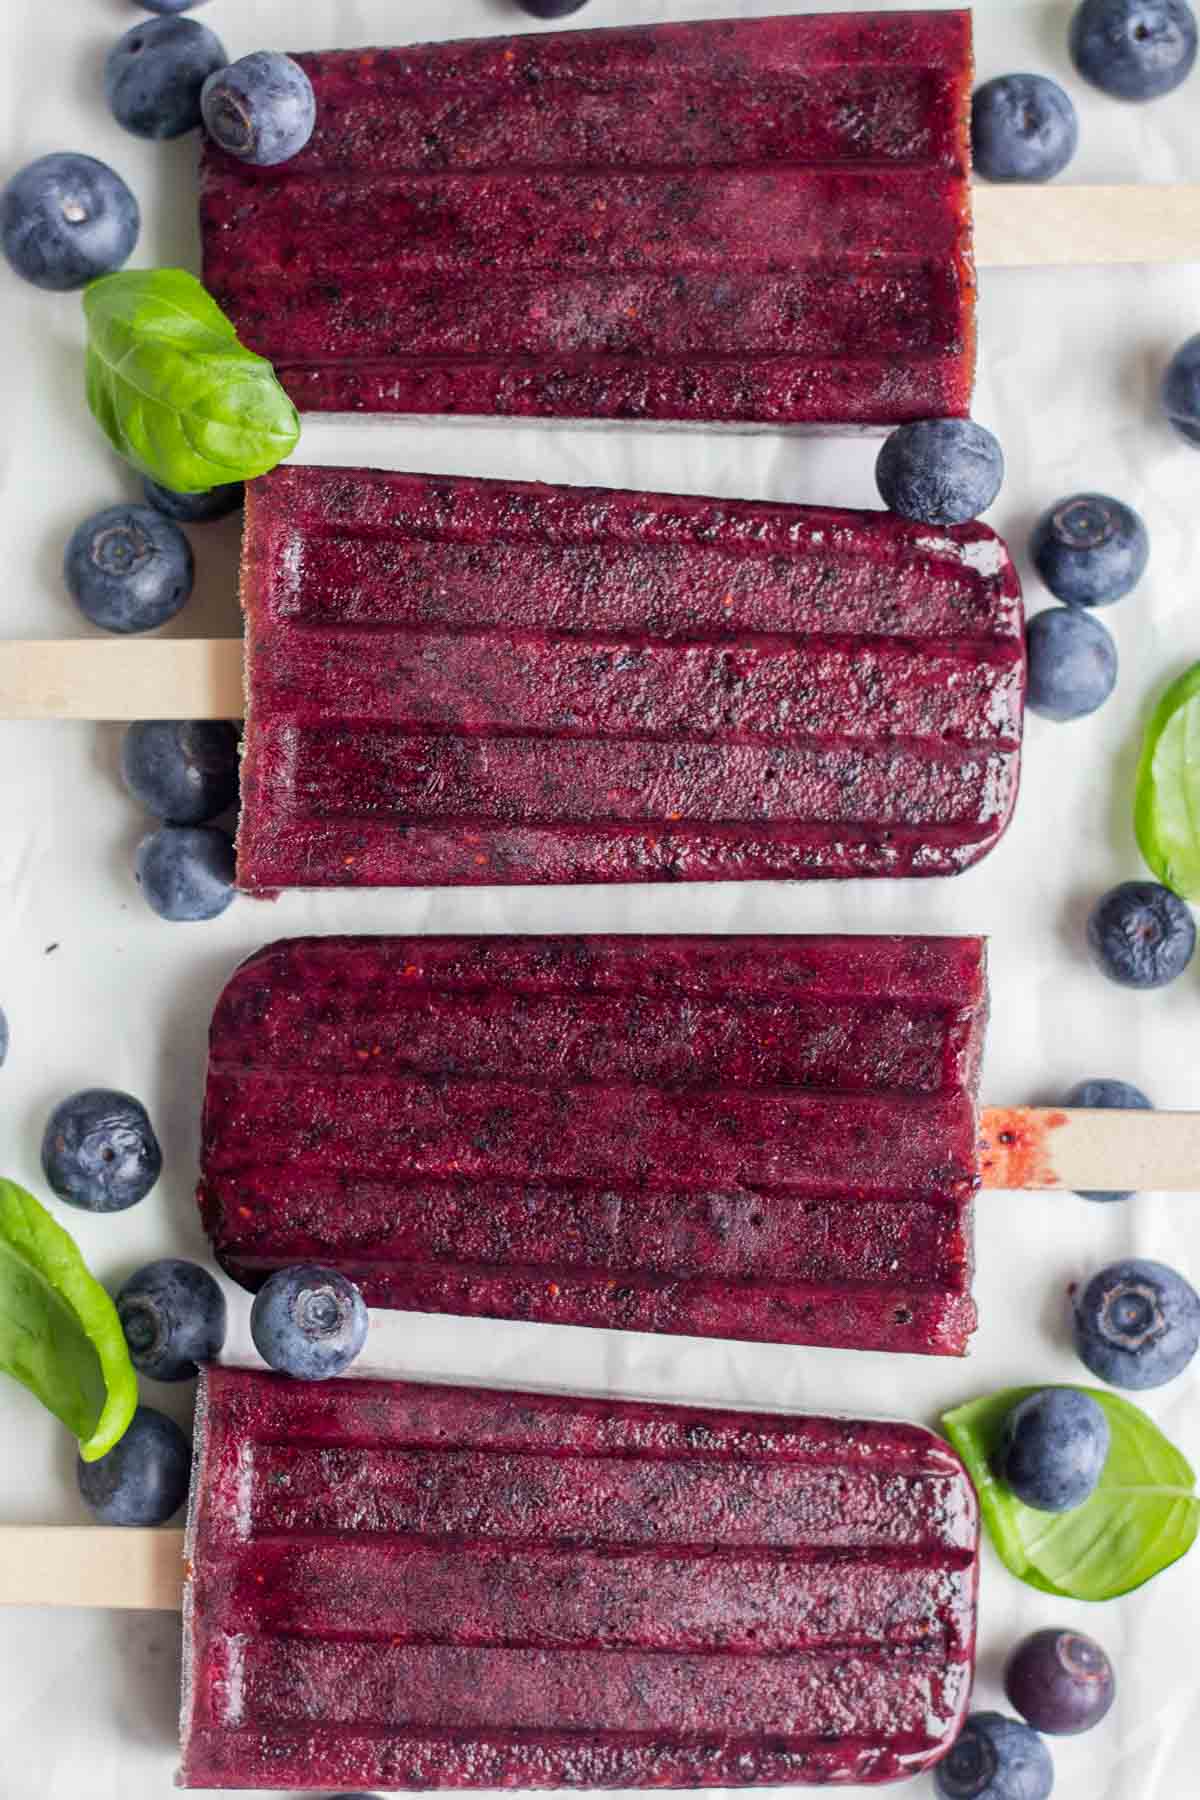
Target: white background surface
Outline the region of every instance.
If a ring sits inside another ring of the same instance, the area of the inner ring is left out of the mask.
[[[1085,961],[1082,921],[1099,891],[1141,871],[1130,827],[1130,787],[1140,722],[1162,684],[1200,654],[1198,454],[1174,439],[1155,411],[1156,380],[1171,349],[1200,325],[1200,266],[1185,269],[985,274],[976,415],[1002,437],[1010,476],[991,517],[1021,560],[1031,611],[1046,603],[1024,557],[1030,523],[1045,504],[1079,487],[1112,491],[1144,512],[1154,542],[1150,574],[1137,593],[1107,614],[1123,666],[1115,698],[1093,719],[1061,728],[1030,717],[1024,791],[1015,825],[992,858],[955,882],[294,895],[270,905],[244,900],[209,925],[167,926],[146,910],[131,877],[132,850],[146,824],[115,778],[118,731],[103,726],[0,725],[0,996],[13,1042],[0,1082],[0,1170],[47,1196],[36,1153],[49,1106],[80,1085],[126,1086],[146,1101],[165,1147],[165,1178],[139,1209],[102,1219],[55,1207],[110,1286],[152,1254],[205,1254],[192,1200],[207,1018],[220,987],[240,957],[276,936],[308,931],[551,930],[918,930],[991,934],[994,999],[984,1094],[996,1103],[1054,1097],[1085,1074],[1131,1078],[1163,1106],[1200,1107],[1200,960],[1171,991],[1141,996],[1109,986]],[[885,1412],[934,1422],[942,1409],[1002,1384],[1083,1379],[1065,1331],[1065,1286],[1122,1252],[1160,1256],[1200,1279],[1200,1218],[1195,1197],[1149,1197],[1108,1210],[1072,1198],[984,1195],[978,1213],[980,1330],[966,1364],[396,1315],[375,1318],[367,1365],[387,1372],[804,1409]],[[165,1800],[173,1785],[178,1625],[171,1618],[20,1611],[0,1617],[0,1800]],[[89,631],[60,584],[62,545],[82,515],[135,491],[84,412],[78,298],[41,294],[0,271],[0,635],[58,637]],[[1002,1705],[998,1671],[1015,1637],[1043,1624],[1076,1624],[1102,1639],[1119,1670],[1118,1705],[1095,1734],[1054,1744],[1058,1800],[1185,1800],[1200,1788],[1200,1676],[1190,1646],[1200,1605],[1200,1551],[1134,1597],[1098,1608],[1056,1602],[1019,1584],[985,1553],[977,1706]],[[307,423],[301,458],[788,500],[874,505],[872,444],[798,437]],[[140,195],[145,226],[134,264],[197,263],[191,141],[146,146],[108,118],[99,82],[104,51],[117,33],[144,16],[125,0],[3,0],[0,19],[0,180],[37,154],[74,147],[113,162]],[[1067,181],[1200,180],[1200,70],[1178,95],[1130,108],[1083,89],[1069,68],[1063,0],[995,0],[976,9],[979,76],[1032,67],[1064,80],[1080,107],[1083,145]],[[535,29],[502,0],[214,0],[199,13],[237,56],[259,47],[312,48]],[[0,1522],[82,1522],[70,1440],[22,1389],[0,1390]],[[197,530],[198,595],[168,631],[189,636],[235,632],[236,520]],[[572,24],[596,25],[796,10],[781,0],[596,0]],[[1200,1457],[1200,1365],[1145,1404],[1195,1461]],[[232,1356],[250,1358],[245,1297],[233,1291]],[[146,1385],[145,1398],[184,1416],[191,1393]]]

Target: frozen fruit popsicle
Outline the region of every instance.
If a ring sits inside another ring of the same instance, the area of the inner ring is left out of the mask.
[[[979,1179],[975,1103],[986,1011],[985,949],[978,938],[618,936],[581,938],[332,938],[283,941],[256,954],[232,977],[215,1010],[203,1124],[201,1210],[221,1265],[248,1287],[281,1265],[312,1260],[344,1270],[373,1305],[572,1324],[883,1350],[963,1354],[977,1314],[971,1297],[971,1205]]]
[[[954,11],[728,20],[300,55],[317,95],[317,128],[307,148],[283,166],[257,170],[206,146],[201,201],[205,281],[251,347],[269,358],[302,410],[798,425],[877,425],[969,411],[974,359],[974,296],[969,189],[970,13]]]
[[[201,1378],[186,1591],[182,1786],[203,1789],[722,1787],[888,1781],[923,1769],[949,1748],[968,1705],[974,1642],[979,1520],[969,1478],[950,1447],[920,1427],[345,1379],[315,1386],[255,1372],[214,1368]]]
[[[1017,795],[1025,668],[1019,583],[1004,544],[983,524],[939,530],[876,513],[316,467],[285,467],[249,486],[243,549],[247,700],[238,883],[257,894],[293,887],[951,875],[983,857],[1004,831]]]

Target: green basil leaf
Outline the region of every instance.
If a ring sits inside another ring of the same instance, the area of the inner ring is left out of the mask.
[[[1200,664],[1194,664],[1168,688],[1156,707],[1145,734],[1137,775],[1134,816],[1135,829],[1141,853],[1158,879],[1186,899],[1200,899]]]
[[[1105,1410],[1110,1428],[1110,1449],[1098,1488],[1083,1505],[1061,1515],[1037,1511],[1022,1504],[993,1473],[992,1464],[1007,1414],[1014,1405],[1038,1388],[1009,1389],[965,1405],[942,1417],[945,1431],[965,1463],[978,1492],[983,1517],[996,1550],[1008,1568],[1027,1584],[1053,1595],[1089,1601],[1110,1599],[1138,1587],[1185,1554],[1198,1534],[1200,1507],[1191,1466],[1145,1413],[1125,1399],[1102,1389],[1084,1388]]]
[[[109,1451],[123,1435],[138,1403],[136,1378],[116,1308],[106,1291],[90,1274],[73,1239],[32,1195],[12,1181],[0,1179],[0,1367],[32,1391],[79,1439],[82,1458],[91,1462]]]
[[[86,385],[89,408],[116,451],[137,469],[176,491],[193,492],[266,473],[292,451],[301,431],[295,408],[277,381],[271,363],[241,346],[233,325],[196,278],[182,269],[118,272],[90,283],[82,298],[88,330]]]

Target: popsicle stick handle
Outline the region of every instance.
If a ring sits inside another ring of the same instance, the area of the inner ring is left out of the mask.
[[[1084,1109],[986,1108],[981,1118],[981,1162],[983,1187],[1004,1190],[1156,1190],[1172,1192],[1200,1191],[1200,1113]]]
[[[0,719],[44,719],[106,721],[145,719],[238,719],[244,712],[241,640],[113,639],[83,639],[0,642]]]
[[[177,1529],[29,1526],[0,1526],[0,1605],[32,1605],[173,1611],[180,1609],[184,1577],[184,1532]]]
[[[976,262],[982,268],[1172,263],[1200,261],[1200,185],[1165,185],[1077,186],[1055,183],[1037,186],[977,185],[973,191]]]

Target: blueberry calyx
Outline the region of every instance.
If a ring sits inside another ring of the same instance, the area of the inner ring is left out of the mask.
[[[1113,1287],[1105,1289],[1096,1320],[1096,1328],[1114,1347],[1136,1353],[1154,1339],[1162,1336],[1167,1327],[1159,1296],[1153,1288],[1141,1281],[1119,1279]]]

